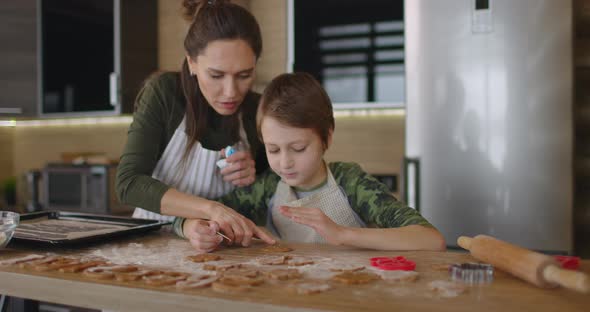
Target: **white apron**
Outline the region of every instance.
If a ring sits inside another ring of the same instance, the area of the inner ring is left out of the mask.
[[[188,138],[185,132],[185,117],[176,130],[152,173],[152,177],[181,192],[209,199],[217,198],[230,192],[235,187],[229,182],[225,182],[215,163],[222,158],[219,151],[209,150],[203,147],[200,142],[196,142],[184,162],[183,157],[188,142]],[[137,207],[134,212],[133,217],[137,218],[152,219],[166,221],[173,221],[175,216],[170,216],[162,215]],[[246,134],[241,124],[240,127],[240,140],[248,149]]]
[[[286,217],[279,210],[279,206],[318,208],[337,224],[349,227],[365,227],[364,223],[350,206],[347,198],[336,182],[328,166],[326,166],[328,175],[327,186],[321,189],[309,196],[299,199],[291,187],[282,181],[278,182],[271,214],[274,229],[281,238],[281,240],[293,242],[320,243],[327,243],[312,227],[297,223]]]

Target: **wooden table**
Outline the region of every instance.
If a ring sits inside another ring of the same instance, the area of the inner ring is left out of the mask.
[[[208,310],[225,311],[265,311],[336,310],[341,311],[422,310],[433,311],[588,311],[590,296],[563,289],[540,289],[497,270],[494,282],[488,285],[468,287],[468,291],[455,297],[444,298],[429,290],[427,284],[435,280],[448,280],[448,272],[435,269],[432,265],[475,261],[469,254],[457,252],[387,252],[355,249],[325,245],[288,244],[296,250],[289,254],[331,258],[336,262],[344,261],[368,265],[370,257],[402,255],[416,262],[416,271],[420,273],[419,281],[404,284],[379,281],[365,285],[350,286],[335,284],[333,289],[323,293],[312,295],[297,295],[285,291],[284,282],[266,283],[247,293],[235,294],[223,294],[215,292],[209,288],[182,292],[173,287],[157,288],[138,283],[125,283],[114,281],[92,281],[80,274],[49,272],[44,273],[21,269],[16,266],[0,266],[0,293],[11,296],[91,308],[123,311],[130,310],[153,311],[204,311]],[[0,261],[32,253],[51,252],[70,255],[101,255],[121,257],[128,256],[131,263],[143,259],[143,264],[178,271],[189,267],[179,267],[186,255],[194,254],[188,242],[176,238],[170,233],[159,232],[120,240],[115,243],[95,245],[76,249],[55,248],[42,250],[12,245],[10,249],[0,250]],[[224,248],[216,252],[225,259],[233,261],[249,261],[263,254],[262,245],[256,245],[250,248]],[[590,260],[584,260],[580,268],[590,274]],[[200,264],[189,263],[195,267]]]

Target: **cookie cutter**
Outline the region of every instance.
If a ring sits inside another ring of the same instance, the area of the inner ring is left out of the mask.
[[[492,265],[483,263],[463,263],[459,264],[452,264],[449,268],[449,273],[452,280],[456,281],[460,281],[467,284],[480,284],[491,283],[494,278],[494,269]]]
[[[573,270],[577,270],[579,268],[580,262],[580,257],[571,256],[557,255],[553,257],[560,263],[560,264],[562,268]]]
[[[385,270],[396,270],[413,271],[416,265],[414,261],[409,260],[402,256],[395,257],[375,257],[370,259],[371,265],[380,269]]]

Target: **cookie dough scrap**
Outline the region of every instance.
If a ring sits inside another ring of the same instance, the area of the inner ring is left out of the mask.
[[[330,271],[335,272],[353,272],[362,270],[366,267],[364,265],[352,264],[336,264],[332,267],[330,267]]]
[[[419,273],[414,271],[409,271],[398,270],[394,271],[389,271],[379,272],[379,274],[383,280],[387,281],[388,282],[397,282],[401,283],[408,282],[413,282],[417,281],[419,277]]]
[[[440,264],[432,264],[431,267],[433,270],[438,271],[448,271],[450,266],[453,264],[443,263],[445,264],[438,263]]]
[[[443,298],[450,298],[455,297],[467,291],[466,287],[462,284],[450,281],[444,280],[436,280],[429,283],[428,286],[429,289],[439,296]]]
[[[200,263],[212,261],[217,261],[222,259],[222,257],[218,255],[206,253],[204,254],[200,254],[189,256],[188,255],[187,260],[198,263]]]
[[[293,293],[301,295],[307,295],[316,294],[330,290],[333,287],[329,284],[324,282],[304,282],[300,283],[295,283],[287,286],[287,290]]]
[[[286,280],[298,279],[302,277],[302,274],[296,269],[273,269],[275,270],[265,271],[263,274],[270,279],[285,281]]]
[[[379,275],[373,273],[367,272],[342,272],[344,273],[337,274],[332,277],[333,280],[341,283],[350,285],[359,284],[366,284],[373,281],[381,279]]]
[[[294,249],[289,247],[277,244],[273,245],[270,245],[265,247],[260,250],[267,253],[273,253],[290,252],[294,250]]]

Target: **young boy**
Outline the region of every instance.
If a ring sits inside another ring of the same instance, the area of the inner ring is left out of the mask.
[[[415,210],[396,200],[384,185],[363,171],[358,164],[337,162],[327,164],[322,157],[331,144],[335,126],[331,101],[322,87],[311,75],[304,73],[282,74],[272,80],[262,96],[257,115],[258,132],[264,144],[271,169],[264,173],[250,186],[237,189],[222,197],[217,201],[236,210],[259,225],[263,225],[284,241],[326,243],[382,250],[445,250],[445,242],[441,234]],[[212,251],[223,240],[215,234],[220,227],[213,222],[202,220],[185,220],[178,217],[174,226],[176,234],[189,238],[194,247],[201,251]]]

